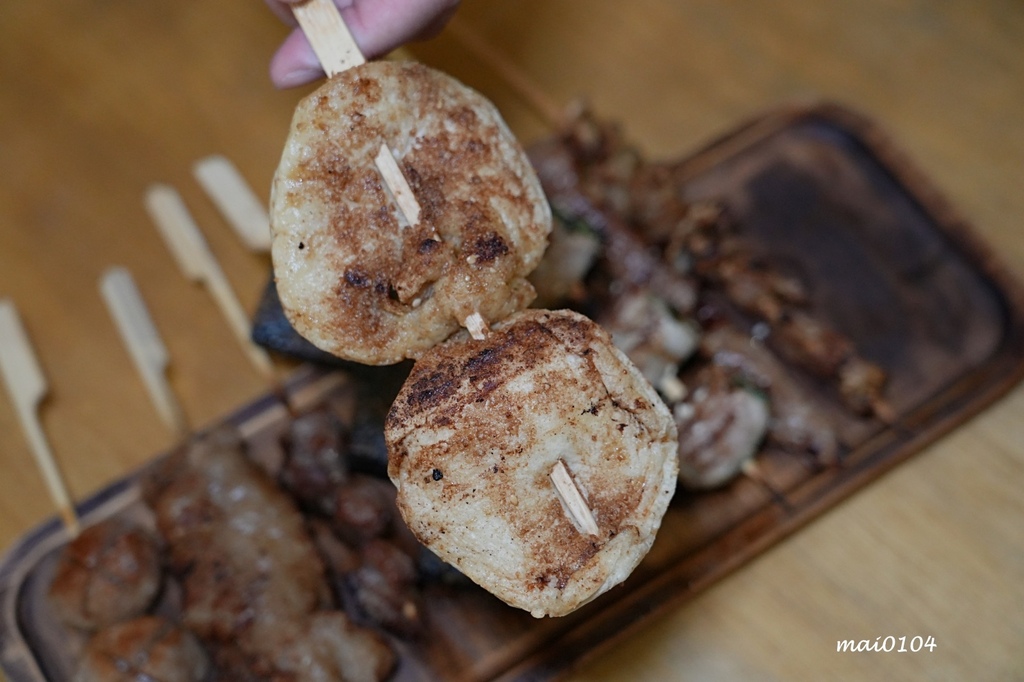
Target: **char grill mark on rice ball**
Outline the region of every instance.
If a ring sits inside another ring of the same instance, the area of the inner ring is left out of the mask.
[[[484,341],[459,336],[421,357],[386,420],[390,476],[398,487],[398,508],[419,541],[505,602],[538,616],[567,614],[625,579],[648,551],[674,490],[678,468],[676,427],[670,414],[651,387],[599,326],[575,312],[526,310],[494,325]],[[563,459],[599,526],[597,537],[579,531],[561,504],[550,479],[551,469]]]
[[[450,336],[476,311],[489,324],[527,306],[536,294],[525,278],[540,262],[550,230],[550,209],[527,157],[491,102],[448,76],[415,63],[371,62],[337,75],[299,103],[274,181],[271,200],[272,257],[282,307],[296,330],[320,348],[346,359],[369,364],[389,364],[417,356]],[[393,201],[373,161],[382,143],[389,145],[421,208],[419,224],[410,227]]]

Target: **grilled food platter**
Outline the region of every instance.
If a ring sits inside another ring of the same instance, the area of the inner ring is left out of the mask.
[[[360,582],[339,568],[334,607],[383,640],[394,658],[388,673],[393,680],[552,680],[662,611],[684,603],[978,412],[1017,382],[1024,371],[1024,296],[965,221],[874,121],[841,105],[814,103],[781,107],[739,126],[692,154],[657,167],[658,182],[671,184],[686,207],[712,207],[716,226],[727,220],[729,238],[742,244],[743,263],[755,274],[772,273],[774,298],[748,305],[722,271],[721,248],[712,273],[670,257],[672,234],[644,228],[601,196],[618,186],[601,175],[584,192],[560,175],[555,162],[580,151],[580,140],[593,140],[577,126],[537,142],[529,149],[557,218],[588,254],[577,279],[552,288],[555,305],[577,308],[613,328],[624,316],[611,316],[625,290],[670,303],[679,322],[682,279],[700,284],[684,323],[698,325],[696,354],[707,364],[752,354],[757,369],[727,375],[726,386],[766,398],[778,426],[780,410],[804,415],[800,443],[763,432],[727,477],[696,478],[677,490],[649,554],[625,583],[565,617],[537,619],[502,603],[405,541],[394,540],[416,571],[397,598],[397,616],[366,605]],[[295,440],[290,430],[308,415],[329,414],[344,443],[345,471],[386,482],[382,424],[409,366],[370,368],[332,361],[291,332],[270,285],[254,323],[255,338],[272,350],[308,360],[279,393],[267,395],[201,430],[210,435],[226,428],[240,435],[247,462],[294,498],[297,489],[285,473]],[[26,535],[0,563],[0,656],[11,682],[71,679],[87,638],[61,623],[49,592],[68,537],[57,518]],[[867,398],[853,402],[836,375],[773,343],[785,343],[784,326],[806,315],[850,343],[850,354],[884,371],[884,386],[872,384]],[[176,454],[167,452],[131,476],[113,483],[77,505],[83,527],[122,518],[152,530],[157,524],[150,501],[152,482]],[[692,423],[693,389],[704,380],[686,359],[672,366],[683,387],[663,379],[662,365],[651,377],[683,425]],[[173,620],[182,607],[174,576],[169,576],[149,610]],[[621,149],[613,139],[601,162],[614,171]],[[631,272],[616,271],[618,261],[643,262]],[[795,283],[800,295],[792,295],[776,282]],[[599,166],[583,152],[578,164]],[[784,310],[776,316],[770,303],[782,301]],[[598,120],[596,133],[614,135]],[[578,252],[560,252],[568,263]],[[304,509],[315,526],[317,513]]]

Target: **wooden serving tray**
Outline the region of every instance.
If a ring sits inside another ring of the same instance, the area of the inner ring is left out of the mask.
[[[537,620],[505,605],[473,586],[435,586],[424,589],[430,635],[402,643],[397,680],[545,680],[560,677],[585,657],[636,630],[654,613],[679,606],[990,404],[1024,376],[1024,293],[946,200],[870,120],[835,104],[784,107],[751,121],[680,162],[675,168],[691,199],[722,200],[765,260],[799,277],[811,292],[813,311],[854,341],[863,356],[882,365],[891,377],[887,397],[897,417],[893,423],[847,418],[840,427],[841,459],[839,466],[820,469],[785,452],[767,449],[758,457],[763,472],[784,497],[784,504],[746,478],[714,492],[677,492],[651,552],[627,582],[566,618]],[[70,669],[70,641],[53,621],[43,596],[56,552],[66,539],[56,518],[25,536],[0,565],[0,661],[12,682],[57,681]],[[87,523],[131,510],[137,505],[136,477],[127,477],[85,501],[79,510]],[[278,401],[269,396],[241,409],[225,421],[247,428],[254,443],[272,438],[284,417]],[[257,319],[257,329],[274,333],[256,337],[276,350],[303,355],[303,346],[282,329],[271,291]],[[292,388],[328,386],[309,393],[311,406],[330,393],[332,375],[374,386],[373,369],[350,378],[345,368],[303,375]],[[837,405],[835,395],[809,377],[797,377],[814,397]]]

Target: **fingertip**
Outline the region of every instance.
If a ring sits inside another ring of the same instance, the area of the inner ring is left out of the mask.
[[[289,89],[309,84],[325,76],[324,70],[317,68],[309,69],[305,68],[275,69],[272,64],[270,71],[270,78],[273,85],[279,89]]]
[[[270,78],[275,87],[282,89],[297,87],[310,83],[324,76],[324,72],[306,38],[301,30],[295,30],[288,36],[271,59],[269,71]]]

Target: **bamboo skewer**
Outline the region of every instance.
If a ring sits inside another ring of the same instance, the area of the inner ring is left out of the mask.
[[[308,0],[300,4],[291,5],[293,13],[325,72],[329,78],[348,69],[365,63],[365,58],[332,0]]]
[[[416,199],[391,150],[386,144],[382,144],[375,161],[378,170],[410,228],[419,224],[420,206]]]
[[[47,384],[15,307],[11,301],[4,299],[0,301],[0,369],[25,434],[50,495],[57,506],[67,532],[73,539],[80,532],[80,525],[63,477],[38,418],[38,409],[48,390]]]
[[[276,383],[274,367],[269,355],[250,339],[251,325],[248,317],[179,194],[174,188],[163,184],[155,184],[148,189],[145,196],[145,204],[154,222],[186,278],[204,285],[211,295],[223,314],[247,356],[259,372]]]
[[[549,475],[564,508],[576,527],[586,534],[600,536],[600,531],[589,505],[576,485],[564,461],[559,458]]]
[[[162,420],[175,436],[183,439],[189,432],[189,428],[183,411],[166,378],[170,357],[151,318],[144,302],[129,271],[125,268],[118,266],[110,268],[101,276],[99,288],[124,342],[156,409]]]
[[[270,250],[271,240],[268,214],[266,208],[232,162],[222,155],[216,154],[200,159],[193,167],[193,173],[197,180],[242,241],[252,252],[265,253]]]
[[[474,340],[484,340],[489,330],[487,323],[479,312],[474,312],[465,319],[464,325]]]

